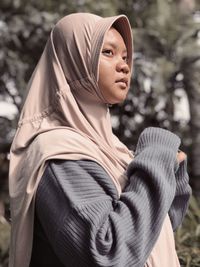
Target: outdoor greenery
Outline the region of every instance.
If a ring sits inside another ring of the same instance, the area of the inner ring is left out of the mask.
[[[178,253],[182,266],[189,267],[200,267],[200,149],[200,33],[200,1],[196,0],[103,0],[99,2],[92,0],[0,0],[0,7],[0,267],[7,267],[10,228],[9,221],[8,178],[9,152],[10,146],[17,124],[18,117],[26,90],[26,85],[35,67],[54,24],[62,17],[73,12],[91,12],[103,16],[110,16],[122,13],[126,14],[129,18],[133,27],[134,45],[134,69],[131,88],[127,100],[122,104],[111,108],[114,131],[119,137],[123,141],[133,150],[140,132],[146,127],[151,126],[163,127],[177,133],[182,139],[182,149],[187,152],[189,172],[194,195],[191,199],[189,209],[182,226],[176,234],[176,242]]]
[[[176,239],[176,244],[178,255],[180,260],[181,266],[188,267],[199,267],[200,265],[200,205],[200,201],[193,197],[191,197],[190,202],[189,208],[185,218],[182,227],[181,225],[175,235]]]

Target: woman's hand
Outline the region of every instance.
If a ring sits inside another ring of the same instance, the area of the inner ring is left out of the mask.
[[[179,163],[180,163],[185,160],[187,156],[186,155],[183,151],[179,151],[177,154],[177,159]]]

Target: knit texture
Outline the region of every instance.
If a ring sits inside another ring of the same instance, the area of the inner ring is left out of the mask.
[[[185,214],[188,207],[189,202],[189,198],[192,192],[192,190],[189,184],[189,177],[187,171],[187,158],[185,161],[181,162],[178,170],[175,175],[176,179],[176,191],[174,199],[169,211],[169,214],[171,221],[174,232],[177,228],[182,222]]]
[[[57,257],[57,264],[52,265],[45,263],[41,263],[40,258],[45,250],[34,252],[41,239],[34,238],[34,242],[31,267],[41,266],[92,267],[143,267],[160,233],[165,216],[169,213],[174,230],[181,223],[186,209],[190,191],[188,184],[188,178],[184,163],[179,166],[176,157],[177,151],[181,141],[177,136],[166,130],[151,128],[147,128],[141,135],[138,141],[135,158],[130,164],[127,171],[129,182],[119,199],[115,185],[103,168],[95,162],[83,160],[73,161],[52,160],[46,169],[38,188],[36,198],[36,217],[43,231],[43,237],[50,247],[48,253]],[[35,236],[37,236],[37,228],[35,228]],[[49,253],[52,249],[53,254]]]

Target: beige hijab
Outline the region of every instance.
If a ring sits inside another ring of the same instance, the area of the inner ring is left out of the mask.
[[[34,210],[34,196],[48,160],[53,159],[70,159],[74,160],[89,159],[97,162],[107,171],[120,194],[126,183],[125,173],[127,166],[133,157],[129,150],[122,144],[112,132],[109,109],[98,87],[98,69],[99,57],[105,34],[112,25],[120,32],[125,42],[128,53],[128,64],[132,70],[132,39],[131,28],[127,18],[123,15],[105,18],[86,13],[77,13],[65,17],[58,22],[53,29],[39,62],[29,82],[27,96],[21,114],[16,134],[11,149],[11,154],[9,180],[9,187],[11,203],[11,212],[12,226],[9,263],[9,267],[28,267],[31,255],[33,234]]]

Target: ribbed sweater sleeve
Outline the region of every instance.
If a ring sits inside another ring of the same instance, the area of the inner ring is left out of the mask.
[[[176,156],[178,148],[180,144],[180,139],[169,131],[156,128],[147,128],[141,135],[138,142],[135,158],[128,167],[127,174],[129,178],[129,184],[119,198],[115,186],[111,179],[101,166],[94,162],[90,161],[50,161],[46,169],[38,188],[36,198],[36,213],[50,243],[56,254],[64,266],[71,267],[143,267],[158,237],[164,220],[171,206],[175,196],[176,188],[176,182],[175,173],[178,167]]]
[[[185,159],[185,160],[181,162],[177,171],[175,175],[176,181],[176,189],[175,196],[169,211],[169,216],[170,218],[174,232],[177,228],[182,222],[188,207],[189,201],[190,196],[192,192],[191,188],[189,184],[189,177],[187,171],[187,159]]]

